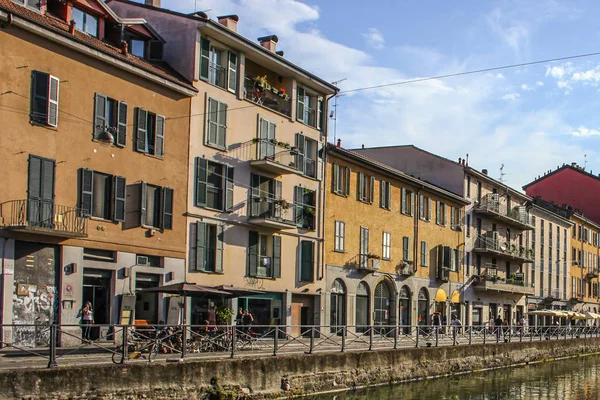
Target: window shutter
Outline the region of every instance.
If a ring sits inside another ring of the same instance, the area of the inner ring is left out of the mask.
[[[313,276],[314,274],[314,242],[302,240],[301,243],[301,273],[300,280],[303,281],[309,282],[314,280]]]
[[[259,260],[259,237],[258,233],[254,231],[249,231],[249,245],[248,249],[249,261],[249,270],[248,272],[249,276],[257,276],[257,268]]]
[[[202,222],[196,222],[197,229],[196,236],[196,270],[204,271],[206,270],[207,248],[207,224]]]
[[[424,219],[424,197],[423,195],[419,195],[419,217],[420,219]]]
[[[305,174],[304,156],[305,144],[305,140],[304,135],[300,133],[295,133],[295,141],[296,153],[295,157],[296,169],[297,169]]]
[[[303,226],[304,218],[303,212],[304,208],[304,195],[303,188],[299,186],[294,186],[294,217],[295,224],[299,226]]]
[[[442,224],[445,225],[446,225],[447,221],[446,214],[446,207],[445,203],[440,203],[441,212]]]
[[[128,107],[127,103],[123,102],[118,102],[118,123],[116,141],[116,145],[123,147],[127,145],[127,122],[128,118],[127,117]]]
[[[371,205],[374,201],[374,185],[375,179],[372,175],[370,178],[370,184],[369,199],[369,203],[371,203]]]
[[[208,80],[209,75],[210,53],[210,42],[208,39],[201,37],[200,42],[200,58],[199,75],[200,79],[204,80]]]
[[[407,213],[406,194],[406,190],[407,189],[403,188],[401,190],[401,212],[405,214]]]
[[[273,278],[281,278],[281,236],[274,235],[273,238]]]
[[[250,200],[251,204],[250,213],[251,216],[259,216],[260,206],[259,200],[260,196],[260,176],[255,174],[251,174],[251,196]]]
[[[28,199],[33,200],[41,200],[42,194],[41,181],[42,183],[42,159],[38,157],[30,155],[29,157],[28,170]]]
[[[317,170],[316,179],[320,181],[323,180],[323,164],[324,166],[323,160],[324,148],[322,143],[321,142],[317,142]]]
[[[38,123],[46,124],[48,116],[48,103],[49,81],[49,75],[45,73],[37,71],[33,71],[31,75],[31,96],[30,119],[32,121]]]
[[[438,224],[442,223],[440,221],[440,215],[439,202],[437,201],[435,202],[436,206],[436,223]]]
[[[217,139],[216,143],[218,147],[225,148],[226,146],[226,141],[227,119],[227,104],[218,102],[218,107],[217,120],[218,124],[217,135]]]
[[[446,246],[444,246],[443,249],[443,266],[448,268],[451,266],[450,261],[451,263],[450,255],[451,251],[450,247]]]
[[[141,108],[136,108],[136,150],[140,152],[146,152],[146,146],[147,124],[147,111]]]
[[[234,211],[233,210],[234,184],[234,167],[229,166],[225,166],[225,171],[226,169],[225,176],[225,202],[224,200],[225,207],[225,211],[230,212]]]
[[[228,56],[228,90],[236,94],[237,88],[237,54],[229,51]]]
[[[207,160],[203,158],[197,157],[196,160],[196,206],[206,206],[207,194]]]
[[[207,130],[208,129],[207,133],[206,142],[210,144],[216,145],[217,141],[218,129],[218,102],[212,98],[208,98]]]
[[[125,222],[126,198],[126,178],[119,176],[114,176],[113,179],[114,185],[113,192],[114,196],[113,217],[114,221]]]
[[[425,266],[429,266],[428,251],[428,243],[426,242],[424,242],[424,264]]]
[[[387,205],[386,203],[387,209],[391,209],[392,207],[391,202],[392,204],[392,200],[391,191],[392,193],[391,183],[389,182],[388,181],[386,185],[387,193]]]
[[[403,259],[404,261],[408,261],[408,252],[409,244],[408,242],[409,238],[405,236],[404,238],[403,236]]]
[[[164,150],[165,144],[164,140],[165,132],[165,116],[156,115],[156,133],[154,155],[160,157],[164,157]]]
[[[340,167],[339,165],[334,163],[333,165],[332,163],[332,189],[333,193],[335,193],[340,194],[341,190],[340,189],[338,180],[339,180]]]
[[[141,189],[140,196],[140,225],[145,225],[147,220],[146,218],[147,208],[146,210],[147,202],[147,183],[142,181],[140,184],[140,191]]]
[[[451,219],[451,226],[453,229],[456,225],[455,210],[455,208],[454,207],[450,207]]]
[[[282,198],[282,181],[280,180],[274,180],[274,196],[276,200],[281,200]],[[281,216],[282,207],[281,204],[274,204],[275,217],[280,218]]]
[[[363,194],[364,186],[364,175],[361,171],[357,174],[358,180],[357,194],[358,200],[363,201],[364,199],[364,192]]]
[[[410,205],[410,215],[413,216],[414,216],[415,202],[415,193],[413,192],[410,193],[411,198]]]
[[[305,91],[303,87],[297,86],[297,120],[302,121],[300,122],[305,122]]]
[[[345,195],[348,196],[349,196],[350,192],[350,175],[351,171],[349,167],[345,167],[345,179],[346,177],[345,184]]]
[[[456,250],[454,249],[449,249],[450,257],[450,266],[451,270],[455,271],[456,269]]]
[[[92,212],[93,196],[93,171],[89,169],[80,169],[80,207],[82,211],[84,216],[90,216]]]
[[[224,229],[223,225],[217,225],[217,233],[215,255],[215,272],[219,273],[223,273],[223,258],[224,236]]]
[[[431,219],[431,211],[432,209],[431,204],[431,200],[429,197],[427,200],[427,208],[428,206],[427,213],[427,221],[430,221]]]
[[[101,133],[107,128],[108,128],[106,120],[107,109],[107,98],[101,94],[95,93],[94,110],[94,138],[98,138]]]
[[[55,77],[50,75],[49,80],[48,108],[47,115],[47,124],[56,128],[58,124],[59,104],[59,79]]]
[[[381,180],[380,183],[380,206],[381,208],[385,208],[385,191],[384,187],[385,185],[385,181]]]
[[[173,230],[173,195],[174,191],[170,188],[162,188],[162,223],[161,228],[167,230]]]
[[[323,124],[324,107],[325,103],[323,97],[318,97],[317,102],[317,128],[318,130],[322,130],[324,123]]]

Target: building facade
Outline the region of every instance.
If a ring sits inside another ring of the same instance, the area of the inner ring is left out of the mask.
[[[130,296],[137,290],[185,278],[187,169],[189,123],[187,119],[170,119],[189,113],[190,99],[197,92],[193,86],[158,58],[164,41],[145,20],[121,18],[100,1],[46,1],[39,3],[0,0],[0,40],[3,50],[0,66],[0,112],[5,120],[0,152],[6,181],[0,197],[2,266],[1,324],[61,323],[78,325],[80,318],[79,311],[86,300],[92,302],[98,324],[133,323],[134,319],[155,323],[165,318],[167,306],[160,295],[146,293]],[[46,344],[49,338],[29,326],[2,332],[8,342],[31,345]],[[92,335],[94,339],[110,339],[110,328],[97,328]],[[63,344],[77,336],[62,335]]]
[[[326,98],[337,91],[334,86],[292,64],[276,49],[278,38],[273,35],[251,41],[237,33],[238,16],[222,16],[215,22],[202,13],[191,15],[175,13],[151,6],[120,0],[112,0],[109,5],[125,16],[139,15],[151,22],[172,47],[165,52],[165,59],[173,63],[184,76],[193,81],[199,93],[192,101],[190,130],[189,181],[187,205],[188,245],[187,281],[213,286],[226,284],[263,293],[241,296],[231,307],[248,309],[253,315],[255,325],[289,325],[292,333],[299,333],[299,325],[321,324],[323,270],[322,229],[323,191],[323,147],[326,135]],[[193,300],[191,320],[193,324],[214,320],[214,305],[209,300]]]
[[[581,312],[590,311],[596,313],[600,310],[598,268],[598,264],[600,240],[600,226],[591,220],[576,212],[574,212],[571,217],[573,224],[571,232],[571,257],[572,263],[570,272],[570,292],[568,296],[570,304],[570,309]]]
[[[463,317],[464,311],[461,303],[463,282],[462,259],[464,244],[461,222],[465,199],[342,147],[336,146],[329,144],[327,148],[325,226],[325,307],[328,325],[333,327],[347,325],[358,332],[365,331],[370,326],[400,326],[408,331],[408,325],[429,325],[432,314],[437,312],[449,323],[451,314]]]

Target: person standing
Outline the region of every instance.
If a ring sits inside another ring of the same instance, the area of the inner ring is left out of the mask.
[[[499,340],[500,337],[502,332],[503,326],[503,321],[501,315],[498,315],[496,319],[494,320],[494,324],[496,332],[497,339]]]
[[[82,310],[83,337],[84,341],[91,341],[91,326],[94,322],[93,313],[93,308],[91,302],[87,301],[84,306]]]
[[[462,325],[462,324],[460,320],[456,315],[453,315],[452,318],[451,322],[453,333],[453,339],[455,344],[457,345],[459,344],[457,338],[456,340],[457,334],[462,333],[460,332]]]

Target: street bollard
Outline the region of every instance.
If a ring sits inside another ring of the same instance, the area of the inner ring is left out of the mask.
[[[232,326],[231,341],[231,353],[230,357],[233,358],[235,357],[236,350],[237,344],[237,329],[236,325],[234,325]]]
[[[121,363],[126,364],[128,360],[128,343],[129,327],[125,325],[124,327],[123,325],[123,336],[122,340],[123,340],[122,346],[123,356]]]
[[[50,342],[49,357],[48,368],[54,368],[58,366],[56,360],[56,346],[57,336],[56,331],[57,327],[54,323],[50,325]]]
[[[273,356],[276,356],[279,342],[279,327],[277,326],[275,326],[274,346],[273,352]]]
[[[343,352],[345,351],[346,341],[346,331],[347,327],[345,325],[342,329],[341,347],[341,352]]]

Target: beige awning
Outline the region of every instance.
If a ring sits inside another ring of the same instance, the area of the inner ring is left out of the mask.
[[[447,298],[447,295],[445,291],[441,288],[439,288],[436,293],[435,297],[435,301],[441,303],[446,302]]]

